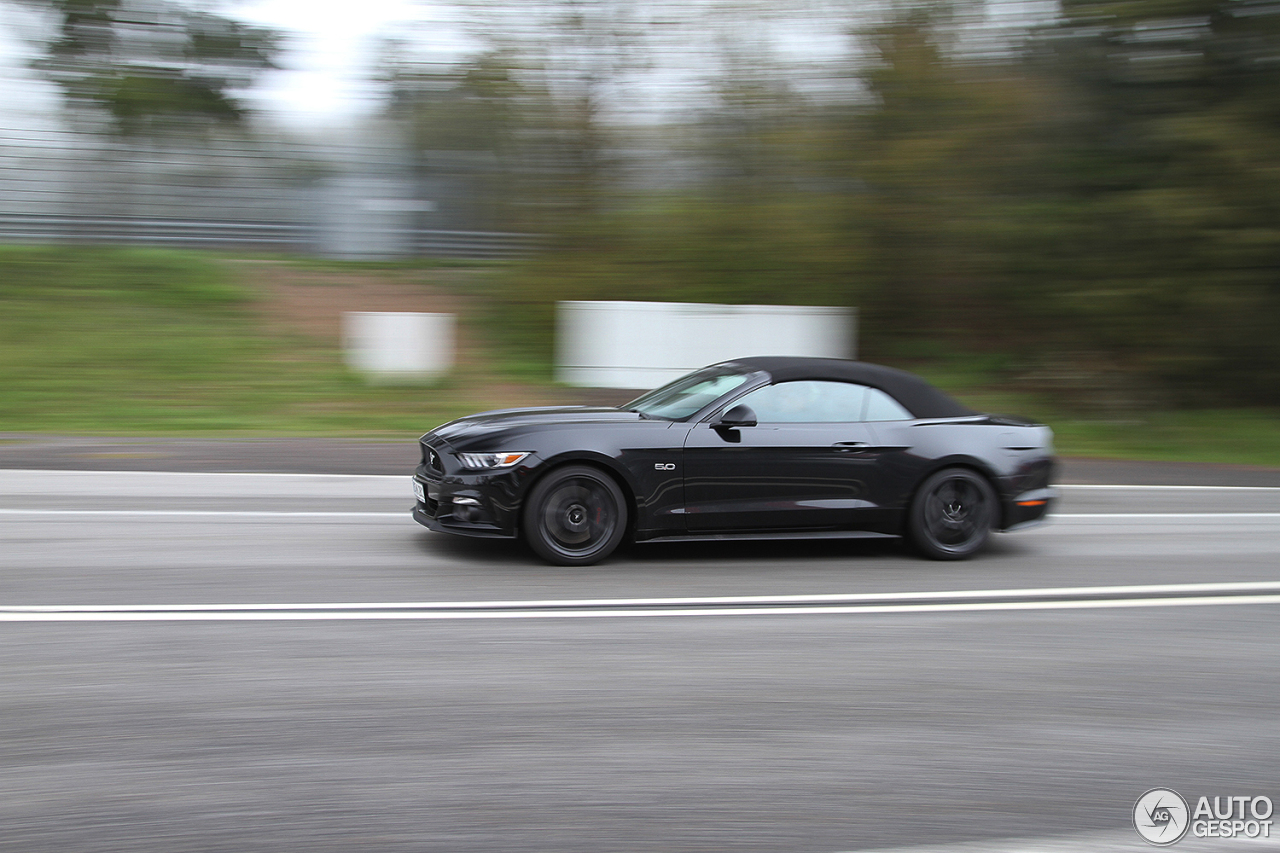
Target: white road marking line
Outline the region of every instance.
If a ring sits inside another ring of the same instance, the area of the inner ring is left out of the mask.
[[[597,618],[741,615],[869,614],[1107,608],[1260,604],[1280,603],[1280,582],[1232,582],[1220,583],[991,590],[968,590],[891,593],[627,599],[583,599],[436,602],[125,605],[0,605],[0,622],[68,621],[355,620],[406,619],[434,620],[467,619]],[[985,600],[981,599],[1040,599],[1038,600]]]
[[[115,611],[153,610],[342,609],[476,609],[715,605],[858,603],[969,598],[1057,598],[1095,596],[1167,596],[1188,593],[1280,593],[1280,581],[1238,581],[1227,582],[1035,588],[996,588],[977,590],[944,590],[877,593],[854,593],[601,599],[471,600],[451,601],[383,602],[304,602],[261,604],[243,603],[165,605],[25,605],[0,607],[11,610],[51,611],[61,609]]]
[[[159,478],[171,477],[222,478],[292,478],[315,479],[353,479],[393,481],[401,481],[411,478],[413,472],[411,466],[407,466],[404,474],[390,475],[267,472],[207,472],[104,470],[28,469],[0,469],[0,479],[8,474],[21,475],[51,475],[59,477],[69,476],[98,478],[126,476],[154,477]],[[1072,490],[1195,490],[1280,491],[1280,486],[1196,485],[1106,484],[1054,484],[1054,488]]]
[[[158,510],[136,509],[104,510],[76,509],[34,509],[0,508],[0,516],[36,516],[167,517],[323,518],[409,519],[409,510],[401,512],[350,511],[198,510]],[[1048,520],[1103,519],[1157,519],[1280,518],[1280,512],[1177,512],[1155,513],[1131,512],[1103,513],[1050,513]]]
[[[1131,828],[1126,830],[1031,838],[988,839],[972,842],[946,842],[890,848],[861,849],[845,853],[1149,853],[1154,849]],[[1179,853],[1229,853],[1233,851],[1259,851],[1280,849],[1280,838],[1263,838],[1251,839],[1244,837],[1217,839],[1197,838],[1189,834],[1173,847]]]
[[[358,479],[396,481],[411,479],[413,473],[412,462],[407,464],[406,473],[399,475],[317,473],[261,472],[209,472],[102,470],[57,469],[0,469],[0,478],[7,474],[22,475],[50,475],[58,477],[65,477],[69,476],[99,478],[108,477],[148,477],[165,478],[182,477],[235,478],[239,477],[268,478],[341,479]]]
[[[1150,485],[1128,484],[1055,484],[1052,488],[1072,490],[1205,490],[1212,491],[1216,490],[1235,491],[1280,491],[1280,487],[1264,486],[1180,485]]]
[[[1204,518],[1280,518],[1280,512],[1240,512],[1225,511],[1221,512],[1129,512],[1107,513],[1052,513],[1048,516],[1049,520],[1060,519],[1181,519]]]
[[[7,608],[0,608],[0,622],[139,622],[162,621],[272,621],[477,620],[576,618],[700,617],[790,615],[862,615],[914,613],[1139,608],[1182,606],[1280,604],[1280,594],[1270,595],[1042,602],[975,602],[971,603],[867,606],[772,607],[717,609],[650,609],[539,611],[371,611],[349,610],[327,611],[160,611],[114,612],[87,611],[13,612]]]
[[[406,520],[411,518],[409,511],[396,512],[344,511],[292,511],[204,510],[139,510],[13,509],[0,508],[0,515],[37,516],[168,517],[231,517],[260,518],[361,518]]]

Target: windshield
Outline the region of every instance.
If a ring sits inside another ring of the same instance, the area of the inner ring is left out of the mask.
[[[718,365],[693,372],[655,390],[649,392],[622,407],[649,417],[671,420],[681,420],[690,416],[723,395],[745,384],[756,373],[738,366]]]

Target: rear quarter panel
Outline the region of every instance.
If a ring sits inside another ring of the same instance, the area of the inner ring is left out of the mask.
[[[877,437],[882,444],[905,448],[886,455],[886,465],[892,469],[892,488],[885,505],[905,512],[921,482],[932,473],[945,467],[964,466],[977,470],[991,479],[1003,506],[1019,493],[1049,486],[1054,470],[1051,432],[1046,426],[985,423],[906,421],[874,423]]]

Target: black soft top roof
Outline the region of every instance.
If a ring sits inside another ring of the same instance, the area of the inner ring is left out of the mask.
[[[769,373],[775,383],[804,379],[852,382],[877,388],[886,392],[918,418],[947,418],[974,415],[974,411],[962,405],[918,376],[901,370],[868,363],[843,359],[785,356],[763,356],[735,359],[730,363]]]

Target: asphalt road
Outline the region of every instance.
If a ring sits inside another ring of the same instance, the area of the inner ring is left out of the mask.
[[[1132,804],[1146,789],[1168,785],[1188,798],[1266,795],[1280,802],[1280,602],[1280,489],[1070,487],[1055,522],[998,538],[983,557],[961,564],[926,563],[888,542],[640,545],[595,568],[546,568],[512,544],[456,540],[427,532],[408,520],[408,478],[27,471],[0,469],[0,850],[315,851],[838,851],[900,849],[1021,851],[1147,850],[1130,825]],[[1176,850],[1230,850],[1236,845],[1187,839]],[[578,609],[544,603],[592,600]]]

